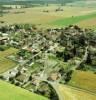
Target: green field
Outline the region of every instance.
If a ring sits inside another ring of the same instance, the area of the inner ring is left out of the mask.
[[[32,93],[28,91],[15,86],[8,83],[4,82],[0,80],[0,100],[49,100],[43,97]]]
[[[35,24],[40,27],[56,27],[61,26],[59,27],[71,24],[78,24],[82,21],[90,19],[96,18],[96,9],[95,7],[91,8],[93,7],[86,7],[88,6],[82,7],[74,7],[66,6],[60,7],[65,11],[60,11],[56,12],[55,10],[60,6],[55,5],[51,5],[47,7],[46,6],[38,7],[31,8],[15,9],[9,10],[10,13],[6,14],[3,15],[5,16],[0,17],[0,21],[5,21],[4,25],[5,24],[15,24],[13,23],[22,24],[27,23],[31,24]],[[87,23],[86,28],[87,26],[88,25],[93,27],[93,24],[91,24]],[[48,10],[50,12],[43,12],[44,10]],[[23,12],[25,13],[20,13],[16,14],[15,12]],[[83,25],[81,22],[80,26],[83,26],[84,22]]]
[[[63,26],[67,26],[71,24],[76,24],[82,21],[87,20],[92,18],[96,18],[96,13],[93,13],[91,14],[80,16],[73,17],[65,18],[58,20],[52,22],[52,25]]]
[[[75,71],[72,76],[72,78],[70,82],[69,81],[69,85],[79,88],[84,89],[91,92],[96,93],[96,74],[95,74],[91,72]]]
[[[43,97],[30,92],[26,90],[22,89],[19,87],[17,87],[15,86],[0,80],[0,100],[48,100],[48,99]],[[67,100],[95,100],[96,99],[96,95],[94,95],[90,94],[90,93],[75,89],[76,88],[72,88],[68,86],[63,85],[59,85],[58,88],[58,90],[62,97],[62,99]]]
[[[9,59],[7,59],[8,56],[12,54],[15,54],[18,50],[14,48],[10,48],[4,51],[0,51],[0,73],[7,71],[7,70],[12,68],[16,66],[17,64],[17,63]]]

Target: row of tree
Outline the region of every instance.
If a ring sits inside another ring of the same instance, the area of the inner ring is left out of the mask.
[[[77,1],[75,0],[23,0],[25,1],[20,0],[16,1],[17,0],[8,0],[4,1],[0,0],[0,4],[6,4],[13,5],[14,4],[19,5],[32,4],[40,4],[53,3],[57,3],[63,5],[67,3]]]

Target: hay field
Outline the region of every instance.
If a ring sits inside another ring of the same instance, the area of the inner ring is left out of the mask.
[[[72,78],[69,83],[69,85],[79,88],[84,89],[88,91],[92,92],[96,94],[96,74],[95,74],[92,72],[76,71],[75,71],[72,76]]]
[[[0,73],[2,73],[8,70],[9,69],[10,69],[16,66],[17,64],[17,63],[11,60],[6,58],[7,57],[12,54],[16,53],[18,50],[14,48],[9,48],[9,49],[4,51],[0,51]]]
[[[60,11],[56,12],[55,10],[60,6],[55,5],[51,5],[47,7],[46,6],[40,7],[29,8],[17,9],[10,10],[9,9],[10,13],[6,14],[2,17],[0,17],[0,21],[5,21],[5,25],[6,23],[10,24],[19,23],[17,24],[26,23],[35,24],[40,26],[41,25],[46,27],[49,26],[54,27],[59,25],[53,24],[55,25],[49,24],[55,21],[61,20],[64,21],[61,19],[65,19],[73,16],[75,17],[78,16],[85,15],[96,12],[96,8],[82,7],[71,7],[67,6],[61,7],[64,11]],[[48,10],[50,12],[43,12],[44,10]],[[20,13],[16,14],[15,12],[23,12],[25,13]],[[63,26],[62,23],[61,26]]]
[[[76,24],[82,27],[88,28],[92,28],[96,29],[96,16],[95,18],[87,19],[82,21]]]
[[[94,95],[90,93],[80,90],[79,90],[75,88],[73,88],[69,86],[63,85],[59,85],[59,91],[62,96],[63,99],[66,100],[96,100],[96,95]]]

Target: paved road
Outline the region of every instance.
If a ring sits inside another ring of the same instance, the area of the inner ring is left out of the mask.
[[[64,95],[63,97],[58,89],[59,87],[59,83],[53,82],[51,82],[43,78],[39,78],[41,77],[35,79],[42,81],[40,82],[46,82],[51,85],[56,92],[59,98],[59,100],[64,100]],[[38,88],[39,84],[39,82],[36,87],[36,90]]]

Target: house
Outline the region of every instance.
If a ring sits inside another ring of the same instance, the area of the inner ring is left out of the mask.
[[[0,45],[8,43],[9,38],[7,37],[0,37]]]
[[[19,43],[18,42],[11,40],[10,43],[12,45],[17,45],[18,47]]]
[[[4,73],[3,76],[5,80],[9,81],[9,78],[15,77],[16,76],[18,72],[17,68],[15,68],[9,71]]]
[[[48,80],[53,81],[54,81],[58,80],[61,76],[59,73],[55,72],[53,73],[51,73],[48,78]]]
[[[17,78],[16,76],[16,80],[22,83],[24,83],[28,82],[29,78],[29,75],[25,74],[23,74],[19,75]]]

